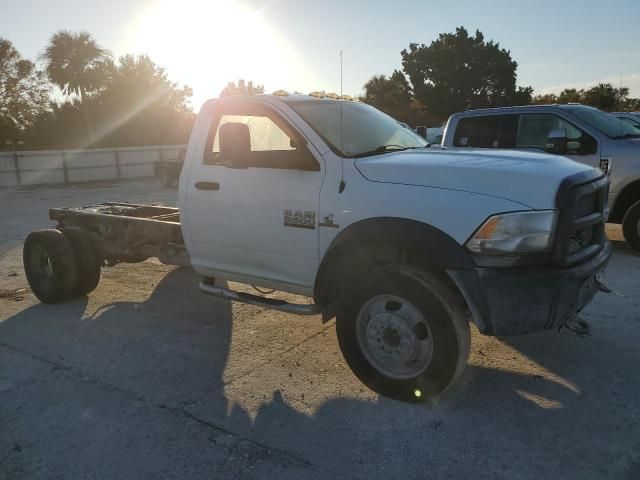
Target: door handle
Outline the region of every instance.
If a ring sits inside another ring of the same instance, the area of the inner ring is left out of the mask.
[[[202,181],[195,184],[195,188],[201,190],[211,190],[216,191],[220,189],[219,183],[215,182],[210,182]]]

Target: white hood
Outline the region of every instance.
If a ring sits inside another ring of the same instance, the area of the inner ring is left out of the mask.
[[[376,182],[392,183],[459,190],[497,197],[517,202],[534,209],[555,209],[555,197],[559,186],[564,178],[593,168],[560,156],[519,151],[471,150],[437,150],[421,149],[390,153],[357,159],[356,167],[366,179]]]

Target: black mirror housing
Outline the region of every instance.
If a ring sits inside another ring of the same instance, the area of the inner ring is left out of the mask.
[[[568,142],[566,129],[554,129],[548,133],[545,149],[546,152],[554,154],[565,154],[567,151],[567,144]]]
[[[222,162],[227,166],[233,168],[244,169],[248,168],[249,156],[251,149],[251,145],[249,129],[247,125],[243,123],[238,123],[231,122],[221,125],[219,130],[220,140],[220,154]]]

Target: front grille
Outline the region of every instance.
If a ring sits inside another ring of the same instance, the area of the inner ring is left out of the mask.
[[[552,256],[553,263],[566,266],[578,263],[596,254],[603,247],[605,240],[604,225],[605,221],[604,214],[607,198],[609,183],[608,178],[604,177],[597,180],[574,186],[570,189],[563,203],[560,207],[560,215],[558,223],[555,246]]]
[[[569,239],[568,252],[569,256],[579,252],[585,248],[592,244],[594,236],[594,228],[590,226],[590,228],[575,230]]]

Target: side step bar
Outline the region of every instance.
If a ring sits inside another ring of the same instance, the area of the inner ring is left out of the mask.
[[[263,297],[258,295],[217,287],[204,280],[199,283],[200,290],[204,293],[212,296],[224,299],[272,309],[288,313],[300,315],[316,315],[322,313],[322,308],[315,304],[293,304],[280,299]]]

